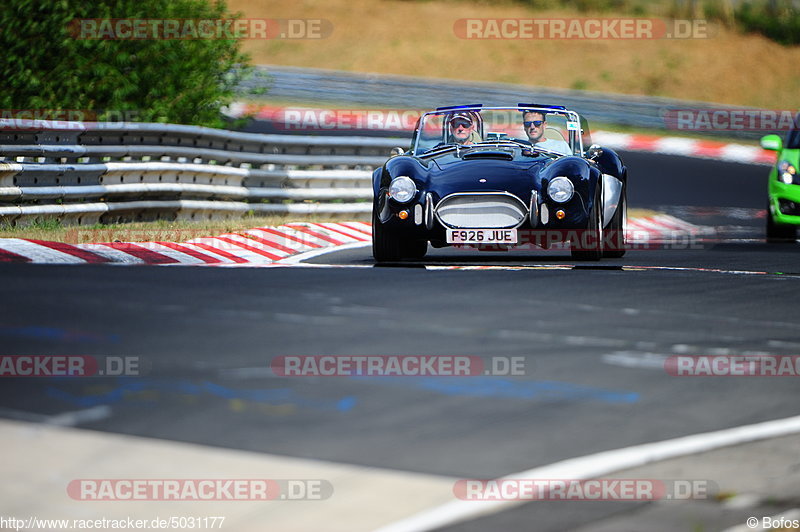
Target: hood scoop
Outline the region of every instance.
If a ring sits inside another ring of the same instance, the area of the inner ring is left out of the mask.
[[[502,160],[510,161],[514,159],[514,156],[511,152],[503,150],[478,150],[465,153],[462,157],[463,160],[485,159]]]

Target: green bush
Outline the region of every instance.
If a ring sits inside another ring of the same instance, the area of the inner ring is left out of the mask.
[[[231,19],[224,1],[195,0],[6,0],[0,14],[0,46],[4,55],[0,68],[3,89],[0,93],[0,110],[84,110],[98,114],[99,119],[117,120],[121,117],[144,122],[171,122],[219,127],[223,124],[219,108],[233,100],[234,88],[248,71],[247,58],[240,50],[240,41],[233,39],[149,39],[143,40],[77,39],[75,29],[76,19]]]
[[[791,45],[800,43],[800,11],[790,1],[780,2],[775,1],[765,4],[744,3],[736,10],[734,15],[737,23],[745,31],[762,34],[772,40],[785,45]]]
[[[746,32],[757,33],[784,45],[793,45],[800,44],[800,9],[795,1],[789,0],[607,0],[515,0],[533,10],[542,10],[558,8],[574,10],[581,13],[598,13],[611,12],[625,14],[631,16],[654,16],[678,19],[703,17],[711,21]]]

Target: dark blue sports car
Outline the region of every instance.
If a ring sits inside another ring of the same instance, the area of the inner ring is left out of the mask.
[[[527,244],[548,248],[557,243],[569,243],[572,257],[579,260],[598,260],[603,257],[621,257],[625,251],[624,228],[626,216],[626,168],[614,151],[591,144],[587,123],[578,114],[563,107],[532,104],[519,104],[513,107],[488,107],[473,105],[439,108],[422,116],[416,126],[410,149],[391,158],[373,173],[373,256],[378,262],[420,259],[425,256],[429,242],[435,248],[454,245],[473,246],[479,249],[508,249]]]

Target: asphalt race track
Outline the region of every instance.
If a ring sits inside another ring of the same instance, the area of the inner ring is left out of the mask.
[[[796,315],[800,262],[798,245],[767,245],[763,240],[766,167],[643,153],[624,153],[630,176],[629,207],[661,210],[699,225],[716,226],[718,239],[670,249],[630,251],[624,258],[581,264],[562,254],[543,252],[486,253],[433,249],[424,262],[395,267],[374,267],[369,247],[331,253],[309,260],[318,267],[228,268],[0,265],[3,287],[0,354],[139,356],[147,370],[140,379],[5,379],[0,388],[0,416],[27,421],[100,405],[110,405],[113,416],[80,424],[80,428],[458,478],[494,478],[564,459],[627,446],[797,415],[798,387],[794,379],[674,377],[663,371],[664,358],[677,354],[764,353],[795,356],[800,348],[800,327]],[[273,356],[320,355],[462,355],[524,357],[526,373],[523,377],[279,378],[268,369]],[[453,530],[570,530],[621,510],[617,505],[580,502],[525,506],[449,528]],[[487,270],[469,268],[482,265],[498,266]]]

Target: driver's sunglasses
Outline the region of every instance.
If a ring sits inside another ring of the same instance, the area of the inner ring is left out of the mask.
[[[524,125],[527,129],[528,128],[532,126],[539,127],[546,122],[542,120],[536,120],[534,121],[524,121]]]
[[[454,128],[458,128],[460,127],[467,128],[471,127],[472,123],[467,121],[461,120],[453,120],[452,124]]]

